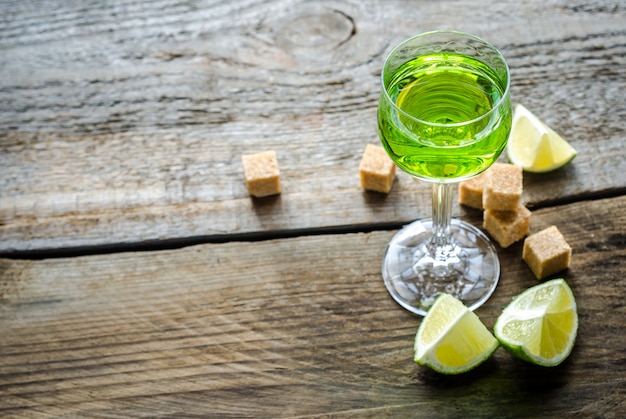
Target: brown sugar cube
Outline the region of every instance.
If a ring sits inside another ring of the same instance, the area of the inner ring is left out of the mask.
[[[280,176],[275,151],[268,151],[255,154],[243,155],[242,160],[246,185],[250,194],[256,197],[261,197],[278,194],[281,192]]]
[[[468,180],[464,181],[459,184],[459,203],[466,206],[479,209],[483,209],[482,204],[483,194],[483,190],[486,178],[488,175],[488,170],[481,174]]]
[[[482,204],[483,208],[488,209],[507,211],[515,211],[520,205],[522,193],[522,168],[515,165],[499,163],[495,163],[489,170],[489,175],[486,177],[483,192]]]
[[[529,233],[531,212],[521,204],[516,211],[506,211],[492,210],[488,209],[484,211],[484,215],[483,226],[500,245],[503,249],[520,240]]]
[[[396,172],[396,166],[382,147],[371,144],[367,144],[359,167],[360,183],[362,188],[384,193],[389,193],[392,187]]]
[[[523,252],[522,256],[532,271],[538,279],[542,279],[552,274],[556,273],[569,267],[572,249],[566,241],[556,226],[552,226],[541,231],[526,238],[524,242]]]

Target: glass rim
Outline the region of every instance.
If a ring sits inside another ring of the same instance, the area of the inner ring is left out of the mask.
[[[403,41],[393,48],[384,61],[381,73],[381,85],[386,99],[397,112],[418,123],[435,127],[459,127],[475,123],[491,115],[508,99],[510,89],[511,79],[509,66],[501,52],[494,45],[480,37],[467,32],[451,30],[436,30],[421,33],[408,38]],[[506,71],[506,85],[502,95],[489,111],[473,119],[467,121],[447,124],[443,123],[437,123],[426,121],[409,114],[400,108],[390,96],[385,85],[385,70],[390,59],[393,55],[408,43],[415,39],[433,35],[436,34],[452,34],[465,36],[473,39],[485,45],[497,53],[498,57],[501,59]]]

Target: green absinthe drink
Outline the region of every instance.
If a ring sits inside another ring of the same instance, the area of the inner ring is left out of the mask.
[[[378,110],[379,134],[383,145],[389,155],[401,169],[420,179],[444,183],[455,182],[469,178],[485,170],[498,158],[505,146],[511,125],[511,103],[501,106],[503,101],[510,102],[507,90],[507,78],[477,58],[454,52],[431,52],[409,60],[395,69],[386,67],[382,72],[383,90]]]
[[[456,31],[436,31],[417,35],[404,41],[394,48],[385,61],[381,74],[382,88],[378,108],[378,130],[381,141],[388,154],[398,167],[414,177],[431,183],[433,193],[431,218],[420,218],[402,227],[391,239],[383,257],[382,274],[386,287],[393,299],[406,309],[424,316],[441,293],[452,294],[472,310],[484,303],[494,291],[499,279],[500,266],[496,249],[488,237],[479,228],[452,215],[454,188],[456,183],[474,176],[489,168],[505,148],[512,122],[512,112],[509,93],[510,84],[509,69],[503,56],[494,46],[474,35]]]

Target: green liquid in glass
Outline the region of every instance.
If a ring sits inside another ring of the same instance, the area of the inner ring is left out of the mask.
[[[384,83],[387,92],[395,106],[386,98],[381,99],[378,111],[378,124],[380,138],[389,155],[401,169],[421,179],[442,182],[454,182],[469,178],[485,170],[498,158],[506,144],[511,125],[511,110],[509,96],[500,102],[506,90],[506,82],[487,65],[470,57],[453,53],[436,53],[415,58],[404,64],[393,74],[385,75]],[[502,105],[494,109],[498,102]]]

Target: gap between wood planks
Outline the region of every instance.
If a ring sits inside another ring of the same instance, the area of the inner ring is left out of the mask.
[[[11,252],[0,252],[0,258],[27,260],[38,260],[54,258],[64,258],[130,252],[140,252],[178,249],[191,246],[205,244],[217,244],[229,242],[256,242],[307,236],[364,233],[397,230],[407,223],[403,221],[394,222],[376,223],[311,228],[269,231],[261,231],[232,234],[204,235],[130,243],[114,243],[101,245],[30,250]],[[579,202],[613,198],[626,194],[626,187],[587,194],[583,196],[574,196],[528,205],[531,210],[562,206]]]
[[[257,242],[306,236],[361,233],[367,233],[377,231],[387,231],[399,229],[406,222],[391,222],[387,223],[378,223],[299,229],[250,232],[246,233],[230,234],[208,235],[157,240],[132,243],[114,243],[103,245],[72,247],[57,249],[42,249],[11,252],[0,252],[0,258],[24,260],[38,260],[56,258],[64,258],[130,252],[142,252],[179,249],[190,246],[205,244],[217,244],[231,242]]]

